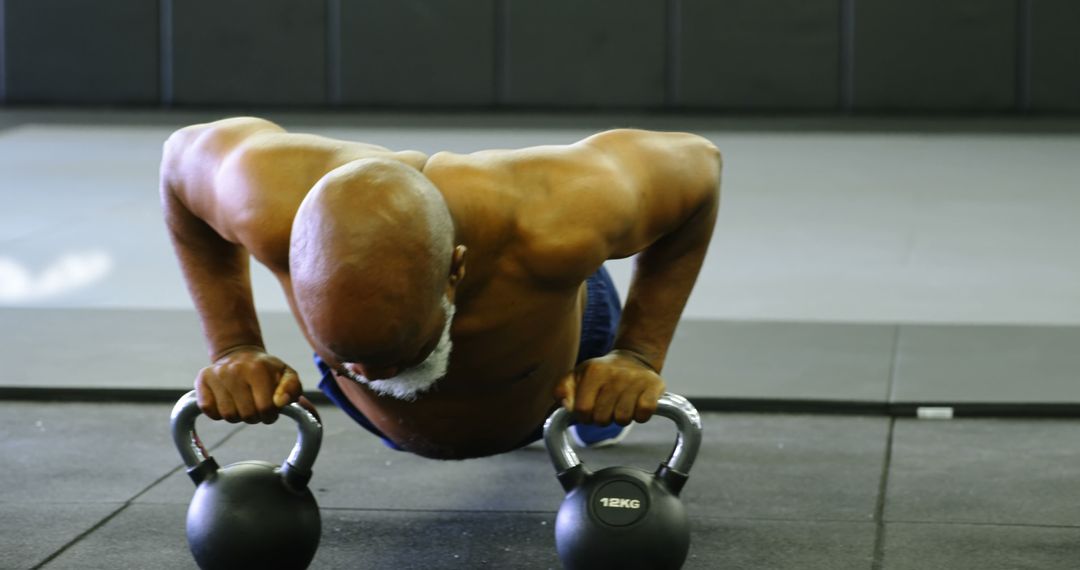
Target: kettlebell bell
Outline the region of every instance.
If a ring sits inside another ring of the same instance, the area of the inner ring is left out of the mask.
[[[545,423],[544,438],[560,483],[567,493],[556,517],[555,530],[558,555],[567,570],[591,569],[648,570],[679,569],[685,561],[690,543],[689,524],[685,508],[678,496],[685,483],[700,446],[702,427],[700,415],[687,399],[667,392],[659,400],[656,414],[672,419],[679,430],[672,455],[653,473],[637,468],[617,466],[603,469],[594,473],[585,467],[571,446],[566,431],[573,416],[563,408],[556,410]]]
[[[194,428],[195,420],[200,414],[195,391],[190,391],[177,402],[171,413],[171,425],[173,438],[196,489],[187,513],[186,530],[189,547],[199,567],[204,570],[250,568],[305,569],[313,558],[321,537],[321,522],[317,502],[307,486],[322,439],[322,423],[310,412],[294,402],[280,410],[283,415],[293,418],[298,424],[298,439],[290,455],[280,467],[264,461],[241,461],[221,468],[203,446]]]

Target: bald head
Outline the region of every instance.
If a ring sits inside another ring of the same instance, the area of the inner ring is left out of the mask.
[[[292,289],[300,312],[313,339],[342,358],[389,358],[401,350],[408,351],[432,328],[439,327],[441,300],[447,284],[453,251],[453,223],[441,194],[420,172],[400,162],[378,159],[365,159],[343,165],[324,176],[307,195],[293,220],[289,260]]]

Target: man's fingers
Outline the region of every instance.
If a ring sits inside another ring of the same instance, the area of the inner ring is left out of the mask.
[[[569,373],[557,383],[553,392],[554,398],[559,401],[564,408],[572,412],[574,408],[576,383],[574,373]]]
[[[658,399],[665,389],[663,379],[657,374],[637,360],[625,361],[623,356],[609,355],[605,357],[584,362],[575,369],[576,389],[570,392],[574,395],[573,410],[578,422],[607,425],[613,422],[625,426],[635,420],[645,422],[654,414]],[[566,394],[567,379],[562,379],[556,390],[556,394]]]
[[[219,418],[231,423],[235,423],[241,420],[233,398],[227,389],[217,382],[209,383],[213,396]]]
[[[251,384],[251,393],[257,413],[261,422],[267,424],[272,424],[278,419],[279,413],[279,409],[274,402],[274,394],[269,390],[270,382],[268,379],[266,381],[256,384]]]
[[[279,409],[298,399],[302,394],[302,387],[298,376],[295,371],[290,368],[286,368],[282,374],[277,384],[273,397],[273,403]]]
[[[249,423],[273,423],[278,419],[281,407],[297,399],[303,393],[299,378],[294,371],[278,359],[259,351],[236,351],[218,359],[215,363],[200,371],[196,384],[201,409],[210,419],[222,419],[232,423],[243,421]]]
[[[601,388],[595,398],[595,402],[591,416],[590,421],[597,425],[607,425],[611,423],[615,407],[619,394],[616,390],[609,388],[607,389]]]
[[[220,420],[222,419],[218,411],[217,404],[212,392],[204,378],[201,374],[197,380],[196,389],[197,401],[200,409],[204,415],[212,420]]]
[[[575,392],[575,400],[573,408],[578,417],[579,421],[588,422],[593,422],[598,395],[603,385],[599,380],[592,378],[586,373],[582,375],[577,384]]]
[[[260,422],[261,418],[254,399],[252,386],[248,385],[234,386],[232,391],[233,401],[240,420],[249,424],[255,424]]]
[[[623,392],[619,397],[615,406],[613,414],[613,419],[615,423],[624,426],[629,424],[635,419],[635,415],[637,404],[640,399],[640,393],[635,390]]]
[[[659,397],[662,395],[666,388],[663,383],[659,383],[648,388],[640,395],[637,401],[636,410],[634,414],[635,421],[643,423],[649,420],[655,413],[657,406]]]

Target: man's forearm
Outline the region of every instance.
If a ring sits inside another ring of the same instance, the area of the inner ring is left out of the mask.
[[[613,349],[628,352],[658,372],[662,370],[668,349],[683,310],[696,281],[708,247],[717,215],[719,196],[717,192],[677,229],[662,238],[638,254],[630,289],[625,302],[622,316]]]
[[[263,343],[251,290],[248,253],[243,247],[226,241],[204,222],[189,212],[173,197],[166,196],[165,205],[166,222],[183,275],[201,321],[211,361],[215,360],[236,347],[248,345],[262,347]]]

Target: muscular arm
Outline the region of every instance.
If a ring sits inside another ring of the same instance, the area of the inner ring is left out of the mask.
[[[200,408],[211,419],[271,423],[277,419],[279,408],[300,397],[302,388],[295,372],[279,359],[265,352],[251,292],[248,249],[237,235],[243,232],[231,221],[241,215],[216,193],[212,180],[222,157],[228,154],[228,138],[247,128],[262,130],[279,128],[265,121],[242,119],[230,122],[236,128],[200,137],[197,129],[178,131],[166,144],[163,155],[160,190],[166,225],[189,290],[200,318],[212,363],[198,372],[195,385]],[[301,398],[301,404],[311,405]]]
[[[627,211],[631,218],[628,230],[608,242],[613,258],[637,253],[635,268],[615,342],[614,349],[628,352],[657,372],[662,370],[673,334],[700,270],[711,238],[719,207],[721,158],[716,148],[706,140],[690,135],[657,133],[652,136],[641,134],[634,138],[646,138],[638,144],[625,147],[615,145],[610,152],[629,177],[634,207]]]
[[[263,341],[255,310],[251,289],[248,252],[240,245],[227,241],[205,222],[189,210],[177,195],[170,183],[168,175],[162,175],[161,194],[166,225],[189,291],[201,320],[211,362],[237,347],[250,346],[263,347]]]
[[[629,351],[658,373],[662,370],[673,334],[696,280],[707,250],[718,209],[718,191],[706,195],[700,205],[689,213],[683,223],[642,251],[637,257],[633,275],[614,345],[614,349]]]
[[[201,410],[213,419],[273,422],[280,407],[300,398],[302,388],[297,373],[286,364],[265,351],[252,296],[249,260],[252,256],[274,272],[288,292],[288,260],[290,231],[295,212],[311,187],[329,171],[345,163],[369,157],[388,157],[421,168],[427,157],[415,151],[394,152],[378,146],[285,132],[281,127],[259,118],[241,117],[180,129],[164,145],[160,189],[166,224],[187,285],[201,320],[212,363],[200,371],[195,383]]]
[[[573,212],[567,214],[568,227],[589,227],[592,238],[572,241],[580,256],[594,259],[601,254],[605,260],[638,254],[630,288],[612,350],[607,356],[585,361],[555,387],[555,397],[578,413],[579,419],[602,425],[614,421],[620,424],[649,420],[666,385],[660,375],[673,334],[704,260],[718,212],[721,158],[713,144],[694,135],[637,131],[611,131],[582,141],[596,152],[591,161],[602,162],[610,174],[606,185],[591,184],[575,192]]]
[[[248,253],[247,249],[225,239],[186,206],[163,176],[161,191],[166,224],[189,291],[199,314],[212,364],[199,371],[195,384],[200,408],[209,418],[219,420],[273,423],[277,418],[279,408],[299,398],[302,405],[315,413],[310,403],[300,397],[302,389],[298,375],[282,361],[266,353],[252,297]]]
[[[242,192],[233,192],[227,196],[219,195],[216,189],[215,176],[222,163],[242,140],[255,133],[284,132],[278,125],[258,118],[238,117],[182,129],[173,134],[164,144],[160,174],[160,191],[165,223],[189,291],[201,320],[211,362],[238,347],[249,346],[263,348],[263,342],[252,297],[249,267],[249,253],[240,240],[233,220],[239,216],[235,202],[243,203]]]

